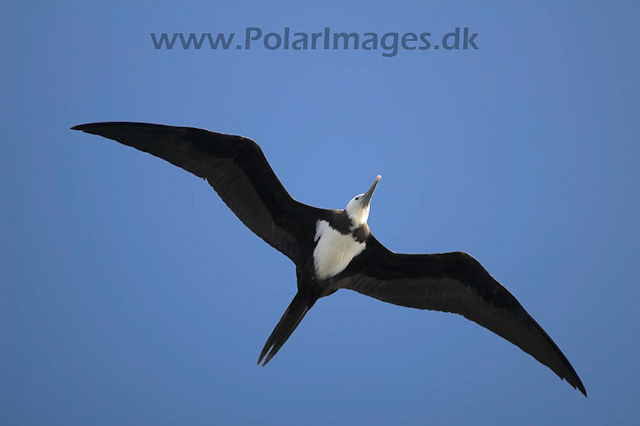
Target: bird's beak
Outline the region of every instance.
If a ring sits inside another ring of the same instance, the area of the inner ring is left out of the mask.
[[[378,175],[375,179],[373,183],[370,187],[362,197],[361,199],[361,203],[363,207],[367,207],[370,205],[371,199],[375,191],[377,185],[382,176]]]

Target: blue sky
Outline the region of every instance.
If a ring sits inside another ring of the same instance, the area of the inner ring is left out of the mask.
[[[5,5],[1,28],[5,60],[1,72],[3,137],[0,143],[0,337],[0,422],[13,425],[230,425],[547,424],[633,424],[637,419],[639,329],[638,250],[639,170],[637,5],[632,2],[456,2],[282,2],[278,3],[160,2],[62,2],[38,6],[15,2]],[[467,251],[513,293],[559,345],[580,375],[589,393],[588,400],[516,347],[459,316],[396,307],[344,290],[318,303],[267,368],[255,367],[259,351],[296,291],[293,263],[258,239],[236,219],[205,182],[162,161],[108,140],[69,131],[74,124],[112,120],[141,121],[193,126],[248,136],[259,142],[278,176],[295,198],[316,206],[340,208],[382,174],[368,221],[375,236],[392,250],[403,252]],[[381,50],[267,50],[258,44],[250,50],[154,50],[150,32],[236,32],[240,38],[247,27],[260,27],[265,32],[301,31],[431,33],[434,40],[460,26],[477,33],[478,50],[400,50],[396,56],[384,57]]]

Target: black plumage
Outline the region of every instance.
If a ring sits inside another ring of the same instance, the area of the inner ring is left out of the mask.
[[[228,135],[195,128],[139,123],[108,122],[78,125],[72,128],[111,139],[161,158],[206,180],[243,223],[267,243],[290,258],[296,265],[298,292],[265,344],[258,361],[266,365],[286,341],[308,311],[319,298],[327,296],[340,289],[349,289],[386,302],[402,306],[460,314],[499,335],[522,349],[586,395],[586,391],[579,377],[560,349],[508,290],[498,283],[473,257],[461,252],[417,255],[399,254],[388,250],[371,234],[366,222],[357,225],[345,210],[320,209],[298,202],[289,195],[274,173],[257,143],[245,137]],[[364,246],[339,273],[324,277],[318,274],[316,252],[320,222],[326,222],[336,235],[344,235],[354,249]],[[379,177],[367,193],[367,207]]]

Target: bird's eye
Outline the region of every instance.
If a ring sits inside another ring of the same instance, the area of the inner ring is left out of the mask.
[[[357,196],[356,195],[355,200],[359,200],[359,198],[361,197]]]

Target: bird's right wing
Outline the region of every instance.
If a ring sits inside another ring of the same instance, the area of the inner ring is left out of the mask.
[[[223,134],[196,128],[125,122],[105,122],[78,125],[71,128],[111,139],[161,158],[201,178],[205,178],[226,204],[247,227],[269,244],[298,264],[301,255],[296,236],[302,231],[315,228],[304,222],[309,216],[301,213],[321,214],[322,210],[298,202],[289,195],[271,168],[257,143],[245,137]]]
[[[336,287],[350,289],[385,302],[408,307],[455,313],[477,323],[516,345],[553,371],[586,396],[586,391],[579,377],[565,356],[542,328],[525,310],[510,292],[499,283],[471,256],[462,252],[419,255],[400,254],[389,251],[371,235],[367,242],[367,249],[353,260],[347,269],[334,279]]]

